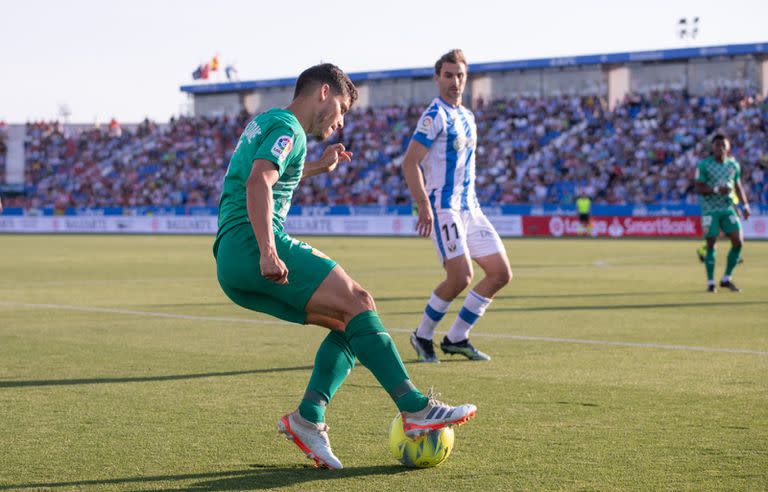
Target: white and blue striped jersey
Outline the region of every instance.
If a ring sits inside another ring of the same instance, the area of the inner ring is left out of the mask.
[[[429,149],[421,164],[425,177],[427,194],[434,209],[470,210],[480,207],[475,192],[475,156],[477,144],[477,131],[474,114],[463,106],[453,106],[447,103],[442,98],[436,97],[422,115],[412,138]]]

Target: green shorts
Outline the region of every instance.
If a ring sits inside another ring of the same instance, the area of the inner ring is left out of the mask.
[[[734,209],[728,210],[716,211],[708,213],[702,215],[702,228],[705,237],[717,237],[721,230],[728,236],[732,233],[741,231],[742,228],[739,216]]]
[[[236,226],[226,232],[219,240],[215,251],[218,280],[223,291],[235,303],[247,309],[265,313],[290,322],[305,324],[306,316],[305,307],[312,295],[335,266],[335,262],[308,244],[292,238],[283,232],[275,232],[275,238],[277,253],[288,269],[288,283],[281,286],[260,276],[260,253],[250,222]]]

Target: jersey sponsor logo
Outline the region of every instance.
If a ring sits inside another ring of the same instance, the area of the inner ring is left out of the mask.
[[[285,159],[292,149],[293,143],[292,136],[285,135],[278,138],[273,146],[271,150],[272,155],[276,158],[281,162]]]
[[[467,144],[467,140],[463,137],[462,136],[458,136],[453,142],[453,146],[456,151],[461,151],[466,145]]]
[[[425,115],[419,122],[417,126],[417,132],[425,133],[429,133],[428,132],[433,123],[433,120],[431,116],[427,115]]]
[[[456,151],[460,151],[463,149],[474,149],[477,141],[473,138],[468,138],[460,135],[453,141],[453,146]]]

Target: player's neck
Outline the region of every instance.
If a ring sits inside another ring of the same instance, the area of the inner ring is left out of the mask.
[[[305,106],[299,99],[294,99],[285,109],[291,112],[295,116],[305,133],[309,133],[312,120],[311,113]]]
[[[455,102],[448,100],[441,95],[440,94],[439,98],[443,103],[452,107],[457,107],[459,106],[461,102],[460,100],[456,100]]]

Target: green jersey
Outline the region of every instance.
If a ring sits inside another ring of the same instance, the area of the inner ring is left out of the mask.
[[[700,161],[697,168],[696,181],[704,183],[714,190],[719,187],[726,186],[733,192],[735,185],[740,179],[740,166],[738,162],[730,156],[721,163],[716,161],[712,155]],[[708,214],[714,212],[733,210],[733,199],[730,193],[725,195],[717,193],[709,195],[700,195],[700,202],[702,214]]]
[[[275,231],[282,231],[294,191],[301,179],[306,153],[306,135],[300,124],[292,112],[282,109],[272,109],[257,116],[248,124],[240,137],[236,148],[231,158],[223,184],[219,206],[217,242],[224,233],[236,225],[249,222],[246,201],[246,182],[250,174],[255,159],[265,159],[275,164],[279,172],[279,178],[272,188],[273,210],[272,224]]]

